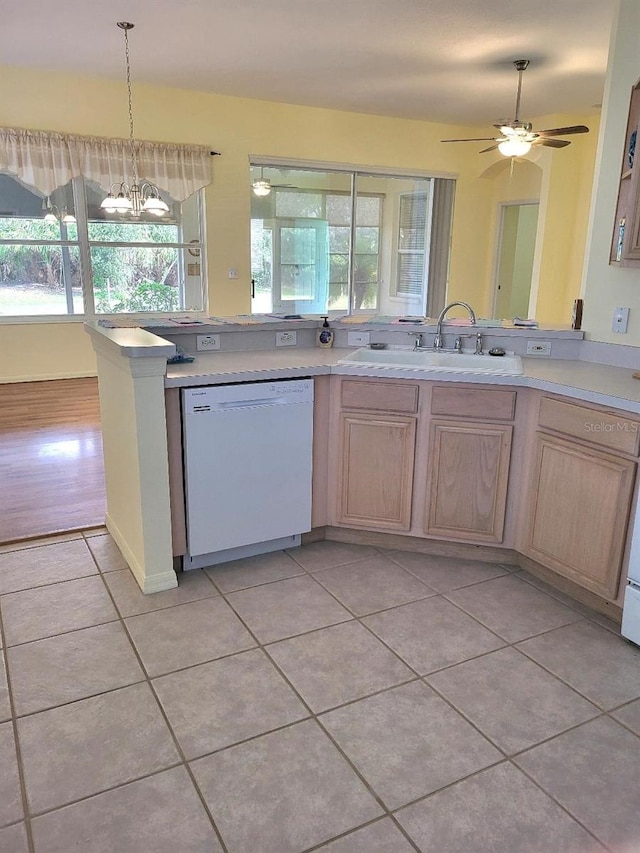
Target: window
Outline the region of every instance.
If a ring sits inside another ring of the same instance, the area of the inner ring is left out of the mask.
[[[150,214],[135,221],[120,218],[115,214],[107,214],[99,207],[104,194],[100,189],[85,182],[87,202],[87,238],[90,261],[94,313],[198,311],[204,309],[203,278],[203,242],[201,232],[201,209],[203,202],[200,192],[193,194],[181,204],[162,194],[169,207],[169,215],[160,219]]]
[[[0,175],[0,315],[52,315],[82,313],[83,305],[78,234],[72,185],[68,184],[45,201],[9,176]],[[45,222],[47,207],[50,213]]]
[[[343,313],[424,314],[445,296],[454,180],[448,179],[416,178],[345,171],[261,165],[251,168],[251,178],[270,181],[270,190],[266,196],[251,194],[251,250],[254,293],[252,304],[253,313]],[[436,196],[442,200],[437,209],[432,199]]]
[[[171,210],[163,220],[147,215],[136,221],[124,221],[115,214],[108,214],[99,207],[105,191],[83,178],[76,178],[44,199],[36,192],[9,175],[0,175],[0,316],[77,315],[141,312],[165,312],[203,309],[203,248],[200,192],[180,204],[163,194]]]
[[[398,253],[396,287],[396,295],[421,296],[425,274],[425,262],[427,254],[427,211],[428,197],[426,193],[418,193],[411,195],[401,195],[400,200],[398,231]]]

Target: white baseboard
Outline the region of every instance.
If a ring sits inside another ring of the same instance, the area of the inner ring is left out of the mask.
[[[176,573],[172,569],[166,572],[150,575],[146,575],[143,567],[127,544],[124,537],[111,516],[107,512],[106,519],[106,526],[121,552],[143,593],[149,594],[175,588],[178,584]]]

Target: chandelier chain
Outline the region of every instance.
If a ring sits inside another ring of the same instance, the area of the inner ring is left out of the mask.
[[[133,184],[137,186],[138,182],[136,149],[134,135],[134,122],[132,104],[132,91],[131,80],[130,57],[128,34],[128,28],[124,28],[126,69],[126,73],[128,96],[128,109],[129,119],[130,141],[133,175]]]
[[[143,214],[161,217],[169,212],[169,206],[160,196],[158,188],[149,182],[138,183],[137,149],[135,140],[132,98],[131,67],[128,32],[135,25],[126,21],[121,21],[116,24],[118,28],[124,31],[126,70],[126,78],[128,98],[129,139],[132,168],[132,180],[129,185],[124,179],[120,184],[112,184],[108,193],[99,206],[109,214],[126,214],[137,220]]]

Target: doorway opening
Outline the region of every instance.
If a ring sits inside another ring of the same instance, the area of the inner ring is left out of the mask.
[[[529,202],[507,203],[501,204],[497,239],[497,257],[495,267],[494,303],[493,316],[502,319],[525,318],[529,316],[539,205],[538,200]]]

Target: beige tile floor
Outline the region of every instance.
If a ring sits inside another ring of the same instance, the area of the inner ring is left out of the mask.
[[[531,853],[640,852],[640,649],[621,640],[614,625],[512,567],[325,542],[182,575],[176,590],[143,597],[108,534],[101,529],[0,549],[1,668],[0,673],[0,846],[2,853],[298,853]]]

